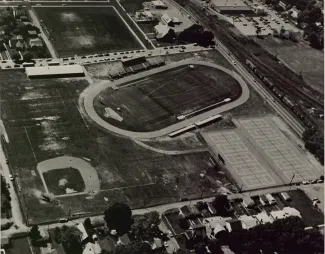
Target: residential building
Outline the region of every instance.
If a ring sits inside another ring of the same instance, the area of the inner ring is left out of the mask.
[[[130,243],[130,240],[127,234],[125,234],[123,235],[118,237],[118,239],[117,244],[120,245],[126,245]]]
[[[242,226],[242,224],[240,220],[236,219],[232,219],[226,222],[226,227],[229,232],[235,231],[239,231],[243,229]]]
[[[249,229],[254,227],[258,224],[258,220],[255,218],[251,216],[243,215],[238,218],[242,223],[242,228],[245,229]]]
[[[23,22],[28,22],[29,20],[30,19],[26,16],[20,16],[20,20]]]
[[[296,19],[297,19],[300,12],[296,7],[292,7],[294,8],[291,8],[290,12],[291,10],[291,18]]]
[[[243,204],[246,208],[250,208],[256,205],[255,204],[255,203],[253,199],[252,199],[248,196],[244,196],[243,199]]]
[[[159,238],[153,238],[152,240],[148,242],[150,245],[153,251],[154,250],[159,249],[163,247],[162,240]]]
[[[170,18],[167,14],[163,14],[161,18],[161,22],[162,24],[167,26],[171,26],[173,25],[173,21],[172,18]]]
[[[37,31],[35,30],[28,30],[28,34],[30,38],[31,37],[34,38],[38,36],[37,33]]]
[[[183,218],[188,218],[190,217],[199,215],[200,213],[196,207],[195,206],[191,207],[186,205],[180,208],[180,213],[185,217]]]
[[[287,192],[281,192],[281,197],[286,201],[290,201],[291,199],[291,198]]]
[[[260,201],[263,206],[270,204],[268,202],[268,199],[264,196],[266,195],[261,195],[259,198]]]
[[[287,5],[282,1],[279,1],[278,5],[279,3],[279,7],[280,6],[284,9],[286,9]]]
[[[19,9],[15,8],[13,11],[13,14],[15,18],[17,18],[21,16],[26,16],[26,9],[24,8]]]
[[[217,212],[213,205],[211,204],[213,203],[207,203],[207,207],[209,212],[213,215],[216,215],[217,213]]]
[[[302,218],[302,217],[299,211],[294,208],[290,207],[285,207],[281,210],[287,215],[292,216],[297,216],[301,218]]]
[[[166,39],[167,36],[172,29],[168,26],[160,24],[159,24],[154,27],[156,38],[158,40],[162,40]]]
[[[152,1],[151,4],[155,9],[168,9],[168,6],[162,1],[158,0],[156,1]]]
[[[272,219],[272,217],[268,216],[269,215],[265,212],[261,212],[263,213],[260,213],[254,216],[258,221],[260,224],[271,223],[275,220]]]
[[[269,193],[264,196],[267,198],[269,204],[276,204],[276,201],[272,195],[272,194]]]
[[[29,42],[29,46],[32,47],[43,47],[43,41],[39,38],[33,38],[35,39],[30,39]]]
[[[9,238],[4,236],[1,236],[1,248],[6,248],[9,244]]]
[[[220,236],[226,233],[226,231],[225,227],[218,223],[217,223],[213,231],[213,233],[215,237],[220,238]]]

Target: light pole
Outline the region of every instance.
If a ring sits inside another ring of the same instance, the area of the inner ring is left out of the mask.
[[[289,192],[290,192],[292,184],[291,186],[291,184],[295,176],[295,174],[293,174],[292,179],[290,181],[289,186],[290,184]]]

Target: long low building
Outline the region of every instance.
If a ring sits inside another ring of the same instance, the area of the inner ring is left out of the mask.
[[[25,70],[27,76],[32,79],[33,78],[54,78],[75,77],[82,77],[85,75],[82,66],[78,65],[69,65],[65,66],[53,66],[33,67],[26,67]]]
[[[254,13],[254,11],[251,7],[247,6],[215,6],[216,10],[221,14],[249,14]]]

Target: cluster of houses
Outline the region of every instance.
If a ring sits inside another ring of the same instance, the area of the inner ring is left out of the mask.
[[[8,39],[8,37],[9,36],[5,36],[5,31],[1,30],[0,33],[0,43],[2,44],[6,43],[10,48],[19,51],[29,48],[38,48],[43,47],[43,41],[38,37],[38,33],[37,29],[33,27],[29,21],[29,18],[27,17],[27,13],[25,8],[14,8],[13,11],[13,15],[17,22],[17,24],[21,23],[21,26],[28,26],[26,33],[24,36],[21,34],[15,34],[11,36],[12,37]]]
[[[174,209],[170,211],[166,211],[162,216],[163,221],[171,232],[171,235],[182,236],[185,241],[190,241],[198,238],[220,239],[224,237],[229,233],[233,231],[248,230],[260,224],[271,223],[276,220],[285,218],[291,216],[296,216],[301,217],[300,212],[292,207],[285,207],[281,210],[276,210],[268,212],[262,210],[258,213],[250,214],[251,215],[245,214],[238,215],[232,210],[232,217],[226,217],[218,216],[218,214],[212,203],[206,203],[208,212],[206,211],[199,211],[197,207],[185,205],[179,209]],[[248,196],[244,196],[242,199],[230,200],[230,205],[236,202],[240,202],[242,206],[248,209],[255,207],[256,205],[255,201]],[[271,194],[266,194],[259,197],[260,206],[267,206],[276,204],[275,200]],[[170,218],[172,217],[177,218],[177,216],[187,220],[189,224],[189,228],[186,230],[180,230],[180,226],[175,224],[178,222]],[[289,195],[285,192],[280,194],[284,200],[288,200],[290,199]],[[231,207],[229,211],[233,209]]]

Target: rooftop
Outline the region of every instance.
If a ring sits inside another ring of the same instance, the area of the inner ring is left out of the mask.
[[[70,65],[66,66],[53,66],[33,67],[26,67],[25,69],[27,76],[31,76],[50,75],[54,75],[63,74],[61,75],[68,74],[82,74],[84,73],[83,68],[79,65]]]

